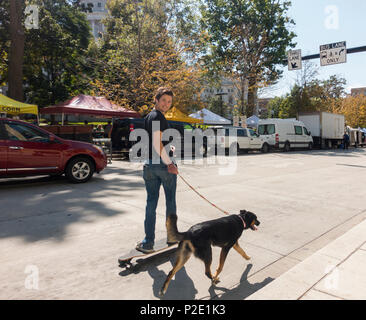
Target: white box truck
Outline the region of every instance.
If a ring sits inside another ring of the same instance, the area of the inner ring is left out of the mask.
[[[299,113],[299,121],[302,121],[307,127],[310,131],[314,141],[314,145],[323,149],[326,148],[338,147],[343,142],[343,138],[345,131],[345,119],[344,115],[325,112],[312,112],[310,113]]]

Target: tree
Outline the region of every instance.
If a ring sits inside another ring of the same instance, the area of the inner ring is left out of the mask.
[[[154,94],[158,86],[166,85],[171,87],[175,93],[174,104],[183,112],[202,107],[202,103],[199,101],[200,85],[200,70],[197,65],[187,65],[182,58],[189,50],[184,46],[179,46],[178,42],[169,35],[168,25],[167,2],[146,0],[140,2],[122,1],[111,0],[108,4],[111,16],[105,20],[106,30],[100,48],[94,50],[92,59],[95,75],[95,80],[93,84],[93,94],[102,94],[121,105],[145,113],[153,107],[154,101]]]
[[[10,17],[9,32],[10,30],[10,48],[9,52],[8,75],[9,91],[8,95],[12,98],[19,101],[24,101],[23,90],[23,69],[24,45],[24,41],[25,37],[23,25],[22,23],[23,1],[19,0],[12,0],[9,7]]]
[[[230,0],[226,1],[216,0],[206,0],[201,9],[203,18],[201,23],[208,29],[210,52],[203,58],[206,66],[215,70],[223,70],[232,77],[240,80],[242,96],[241,103],[244,107],[244,96],[246,80],[249,84],[247,116],[251,116],[255,110],[258,87],[268,85],[278,80],[282,72],[278,66],[282,64],[286,57],[287,48],[296,45],[291,41],[296,35],[287,29],[294,23],[286,14],[291,2],[275,0]]]
[[[5,2],[0,8],[0,85],[1,85],[7,82],[8,72],[8,56],[10,43],[9,26],[10,21],[9,14],[9,3]]]
[[[334,109],[334,112],[340,113],[345,115],[346,124],[350,126],[355,128],[359,127],[364,128],[366,127],[366,95],[359,95],[354,97],[352,96],[347,97],[342,100],[338,108]]]
[[[312,76],[310,77],[302,75],[297,79],[301,79],[292,88],[290,93],[282,97],[278,97],[269,102],[268,109],[270,114],[273,112],[274,117],[285,118],[293,118],[298,116],[299,112],[311,112],[316,111],[339,112],[345,93],[346,80],[345,79],[335,75],[330,76],[328,80],[322,80],[316,79]]]
[[[88,89],[88,85],[89,79],[85,77],[85,58],[91,37],[90,28],[86,19],[86,15],[75,7],[77,1],[72,2],[65,0],[34,0],[33,3],[39,6],[39,29],[26,30],[26,45],[24,63],[24,75],[27,86],[25,91],[30,101],[37,104],[41,107],[54,104],[67,99],[71,96],[83,93]]]

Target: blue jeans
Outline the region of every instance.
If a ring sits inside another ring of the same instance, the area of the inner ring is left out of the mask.
[[[159,198],[159,193],[161,185],[163,185],[166,201],[166,218],[170,215],[176,215],[176,193],[177,175],[168,173],[167,165],[163,164],[145,164],[143,168],[143,176],[147,193],[147,198],[144,224],[145,232],[145,238],[142,243],[154,244],[155,236],[156,210]]]

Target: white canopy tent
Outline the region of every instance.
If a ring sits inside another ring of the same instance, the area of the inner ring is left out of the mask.
[[[203,120],[204,125],[205,124],[209,124],[214,125],[212,124],[219,125],[230,125],[231,123],[231,121],[212,112],[205,108],[201,110],[191,114],[189,116],[194,118]]]
[[[246,120],[247,126],[252,127],[257,127],[258,123],[260,119],[255,115],[254,115],[250,117]]]

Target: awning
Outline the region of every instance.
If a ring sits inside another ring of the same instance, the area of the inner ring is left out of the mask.
[[[202,120],[193,118],[185,114],[175,107],[174,107],[169,110],[169,111],[165,113],[165,118],[168,120],[184,122],[191,123],[203,123],[203,121]]]
[[[85,95],[79,95],[58,105],[42,108],[40,111],[41,114],[63,114],[84,115],[88,115],[102,117],[116,117],[125,118],[125,117],[142,118],[138,112],[121,107],[108,100],[104,97],[97,97]]]
[[[38,109],[37,105],[32,105],[20,102],[12,99],[8,97],[1,94],[0,95],[0,113],[5,113],[10,115],[29,114],[33,114],[38,115]]]
[[[255,127],[257,126],[260,119],[257,116],[253,115],[247,119],[246,122],[248,126],[255,126]]]
[[[189,116],[203,121],[204,124],[213,124],[220,125],[227,124],[231,124],[231,121],[221,116],[216,114],[205,108],[201,110],[191,114]]]

